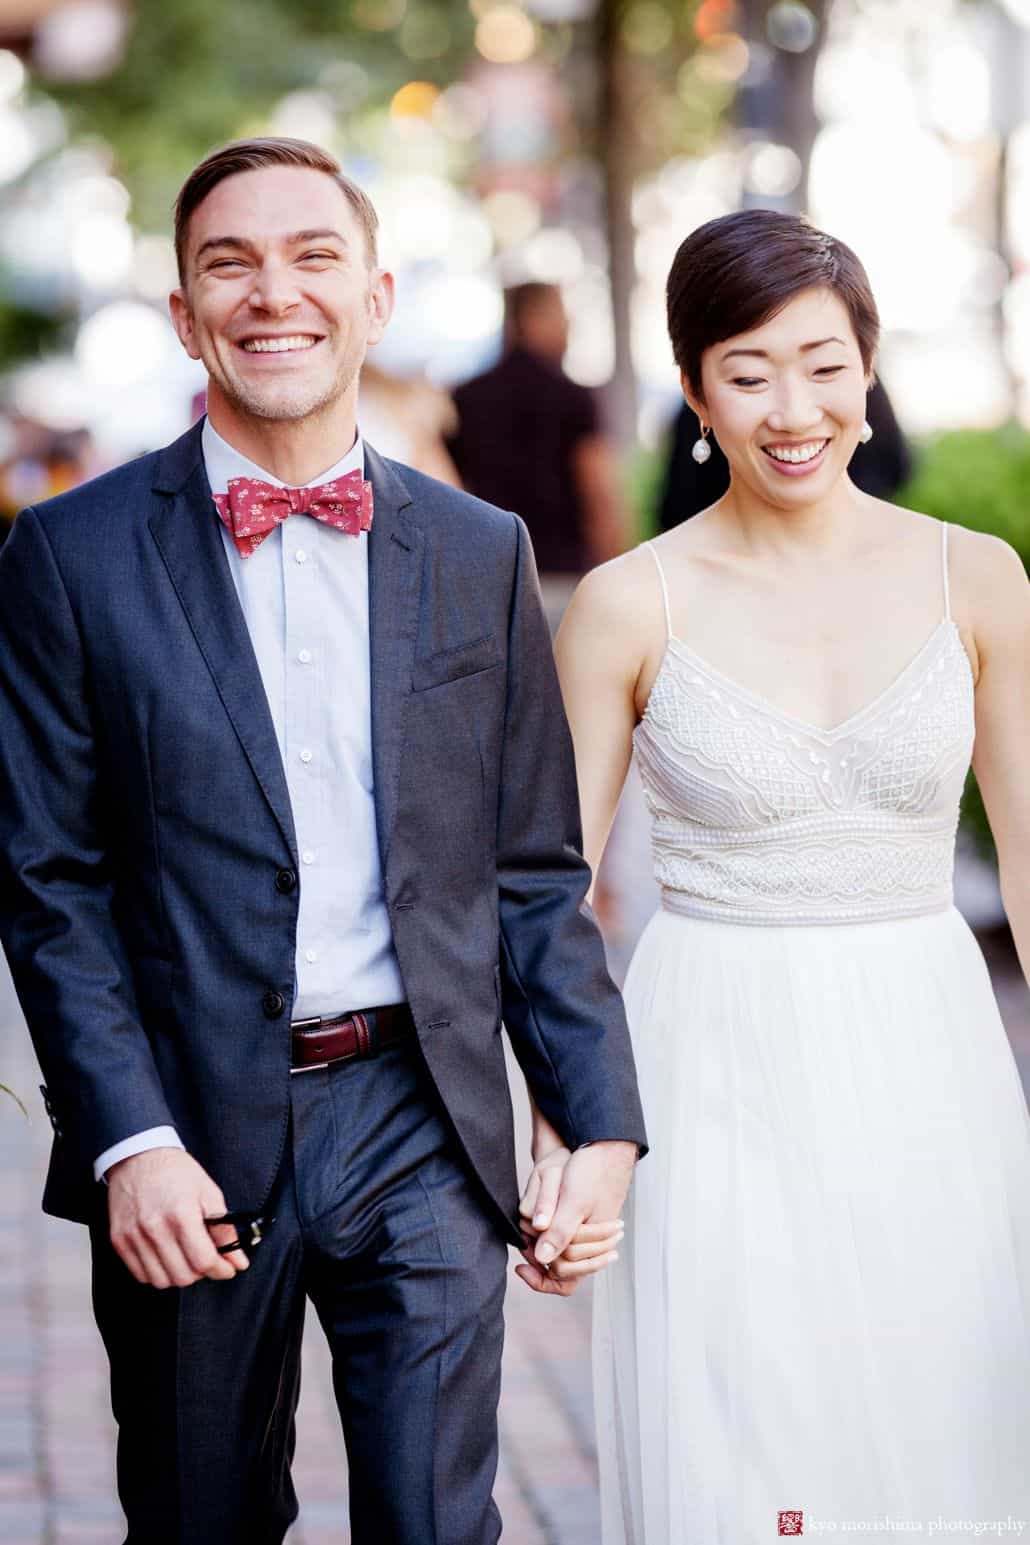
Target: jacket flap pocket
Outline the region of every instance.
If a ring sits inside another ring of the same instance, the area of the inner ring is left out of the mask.
[[[493,633],[480,638],[414,661],[412,679],[413,690],[418,691],[480,673],[500,663],[500,653]]]

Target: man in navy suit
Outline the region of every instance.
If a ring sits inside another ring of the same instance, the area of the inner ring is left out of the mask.
[[[209,370],[209,417],[175,444],[19,516],[0,562],[0,930],[42,1068],[55,1139],[44,1207],[91,1226],[95,1314],[110,1357],[128,1545],[279,1545],[298,1508],[290,1480],[303,1308],[310,1297],[328,1335],[348,1455],[355,1545],[488,1545],[501,1531],[492,1493],[507,1243],[522,1242],[501,1031],[502,1015],[543,1121],[564,1146],[539,1159],[561,1169],[561,1196],[521,1269],[531,1287],[563,1291],[603,1263],[644,1135],[623,1011],[587,908],[573,762],[525,530],[519,519],[379,458],[356,431],[357,373],[392,310],[392,278],[378,267],[373,207],[327,154],[300,141],[264,140],[225,147],[190,175],[176,207],[181,280],[171,310],[183,346]]]

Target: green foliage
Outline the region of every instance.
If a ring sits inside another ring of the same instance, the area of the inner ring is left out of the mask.
[[[292,91],[316,91],[327,100],[349,145],[360,141],[363,112],[386,103],[397,88],[414,77],[442,86],[462,77],[474,53],[475,13],[466,0],[237,0],[225,7],[208,0],[136,0],[126,55],[114,74],[95,82],[45,86],[68,112],[74,136],[95,138],[113,147],[117,172],[134,195],[133,219],[144,229],[165,230],[172,201],[185,174],[213,145],[261,129],[273,104]],[[615,9],[608,47],[617,45],[637,168],[662,166],[671,154],[690,155],[709,148],[735,92],[730,82],[698,65],[694,22],[701,0],[606,0]],[[540,24],[539,60],[561,71],[578,119],[578,141],[601,158],[610,152],[608,124],[596,125],[598,38],[593,18],[571,24]]]
[[[1014,547],[1030,571],[1030,434],[1015,424],[997,430],[953,432],[936,438],[924,446],[914,478],[898,497],[899,503],[960,525],[996,535]],[[963,822],[985,855],[994,857],[994,844],[979,788],[971,772],[963,799]]]
[[[188,169],[217,143],[255,130],[278,99],[290,91],[319,89],[343,120],[367,100],[382,101],[414,74],[441,84],[454,77],[456,53],[463,61],[475,22],[467,7],[436,7],[426,4],[392,5],[380,0],[238,0],[230,6],[213,5],[210,0],[137,0],[126,56],[114,75],[91,83],[49,89],[69,113],[73,133],[98,137],[114,148],[118,172],[133,193],[135,220],[146,229],[167,229],[169,208]],[[402,47],[397,25],[404,18],[410,33],[414,17],[420,45],[417,67]]]
[[[15,364],[38,358],[57,348],[68,322],[66,318],[52,316],[11,302],[0,295],[0,372]]]
[[[945,520],[999,536],[1014,546],[1030,569],[1030,434],[1014,424],[994,431],[962,431],[943,435],[925,444],[914,477],[898,497],[899,503]]]
[[[658,508],[668,451],[664,441],[656,448],[646,448],[638,445],[631,453],[626,470],[629,502],[634,524],[633,540],[638,543],[655,535],[658,528]]]

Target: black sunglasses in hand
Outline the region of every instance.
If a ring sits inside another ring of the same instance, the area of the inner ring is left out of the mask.
[[[217,1217],[208,1217],[204,1219],[206,1226],[231,1225],[236,1226],[238,1238],[226,1244],[215,1247],[220,1255],[227,1255],[240,1248],[248,1254],[262,1242],[265,1232],[275,1222],[275,1218],[236,1210]]]

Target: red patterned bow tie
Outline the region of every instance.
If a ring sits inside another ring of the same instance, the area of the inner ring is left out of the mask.
[[[355,470],[339,478],[308,489],[281,488],[260,480],[241,477],[229,479],[227,493],[213,495],[215,505],[241,556],[247,558],[275,528],[293,514],[305,514],[346,534],[356,535],[371,528],[373,515],[373,486]]]

